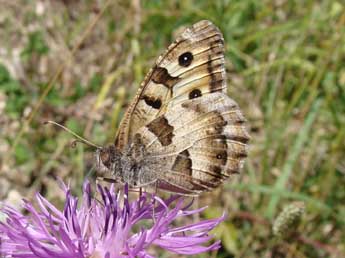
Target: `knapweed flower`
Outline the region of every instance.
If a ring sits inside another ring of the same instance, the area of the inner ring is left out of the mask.
[[[194,210],[189,210],[190,205],[185,205],[185,199],[176,195],[164,200],[152,194],[143,193],[136,200],[130,201],[128,197],[128,190],[126,186],[123,193],[116,193],[113,186],[109,188],[97,186],[98,197],[93,197],[90,182],[85,182],[83,188],[83,196],[78,206],[78,198],[72,195],[69,187],[61,184],[67,198],[62,212],[38,193],[36,196],[37,208],[30,202],[24,200],[24,207],[26,215],[7,205],[2,205],[0,210],[6,217],[5,221],[0,222],[0,257],[11,257],[32,258],[36,257],[73,258],[86,258],[153,257],[148,251],[153,246],[157,246],[170,252],[189,255],[215,250],[220,247],[220,241],[216,241],[212,244],[208,244],[212,237],[208,232],[224,220],[224,216],[179,227],[173,227],[176,219],[201,212],[205,208]]]

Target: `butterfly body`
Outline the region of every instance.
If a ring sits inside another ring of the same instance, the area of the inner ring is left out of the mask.
[[[232,174],[239,172],[247,153],[247,144],[249,136],[244,125],[245,120],[236,102],[227,96],[224,62],[224,39],[219,29],[210,22],[205,20],[197,23],[184,31],[157,61],[144,80],[122,121],[114,144],[99,150],[98,155],[99,162],[116,180],[126,183],[134,187],[140,187],[153,184],[168,191],[188,195],[196,195],[202,192],[214,189]]]
[[[147,185],[152,184],[158,180],[156,173],[152,172],[159,167],[159,159],[149,159],[149,155],[146,151],[144,145],[138,142],[131,144],[122,152],[116,149],[114,145],[102,148],[99,150],[97,155],[99,159],[99,163],[102,167],[99,169],[111,172],[111,176],[118,182],[124,183],[128,183],[132,187],[143,187]]]

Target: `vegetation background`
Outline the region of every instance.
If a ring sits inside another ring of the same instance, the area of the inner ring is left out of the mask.
[[[248,121],[248,128],[252,137],[249,156],[242,174],[216,191],[201,196],[199,204],[212,206],[203,216],[214,217],[226,210],[228,218],[215,233],[223,242],[223,249],[203,257],[225,257],[345,257],[345,38],[345,6],[343,1],[282,0],[158,1],[130,1],[26,0],[0,1],[0,199],[18,206],[22,197],[30,199],[37,190],[56,203],[62,203],[61,193],[55,181],[56,176],[69,181],[78,194],[84,177],[90,172],[94,162],[93,150],[82,145],[70,149],[71,135],[52,126],[42,126],[43,121],[53,120],[65,125],[88,139],[102,145],[112,142],[119,122],[126,107],[157,56],[170,44],[174,31],[202,19],[209,19],[219,26],[225,37],[229,95],[239,103]],[[272,224],[283,208],[296,201],[304,201],[306,208],[300,223],[281,239],[272,235]],[[171,256],[158,250],[153,250],[160,257]]]

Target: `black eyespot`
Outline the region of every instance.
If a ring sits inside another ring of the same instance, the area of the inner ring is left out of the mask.
[[[218,153],[217,152],[216,157],[219,161],[220,159],[220,163],[223,165],[226,165],[227,159],[227,152],[225,151],[223,151]]]
[[[158,99],[154,101],[153,100],[152,106],[153,108],[158,109],[161,107],[161,101],[162,100]]]
[[[189,99],[192,99],[202,96],[202,94],[200,90],[199,89],[196,89],[192,90],[189,94]]]
[[[178,59],[179,65],[184,67],[188,67],[192,62],[193,60],[193,56],[191,52],[186,52],[182,54],[181,54]]]
[[[162,103],[160,99],[154,99],[151,97],[145,95],[143,98],[146,104],[150,106],[155,109],[159,109],[161,107]]]

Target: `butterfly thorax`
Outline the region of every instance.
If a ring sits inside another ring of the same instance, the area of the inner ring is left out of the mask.
[[[151,169],[153,164],[147,159],[148,155],[143,144],[137,142],[128,145],[123,151],[116,149],[115,145],[110,145],[106,147],[101,148],[97,153],[97,159],[101,170],[108,172],[113,177],[118,181],[123,183],[127,183],[131,186],[142,186],[153,183],[156,179],[155,174]]]

